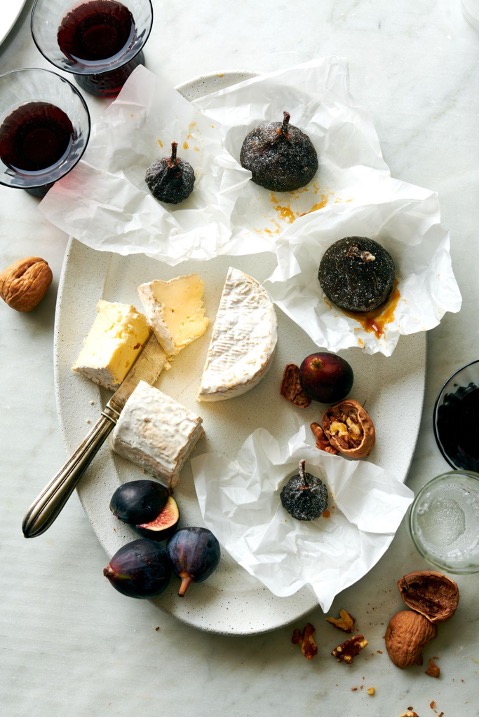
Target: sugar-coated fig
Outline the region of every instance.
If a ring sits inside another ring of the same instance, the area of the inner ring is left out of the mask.
[[[294,518],[301,521],[310,521],[316,519],[324,513],[328,505],[328,492],[326,487],[321,479],[305,471],[305,460],[299,461],[299,473],[291,477],[282,489],[280,496],[282,505],[289,514]]]
[[[187,161],[177,157],[177,149],[178,143],[172,142],[172,149],[171,156],[163,158],[152,163],[146,171],[145,181],[151,193],[156,199],[169,204],[177,204],[188,198],[194,189],[195,176],[193,168]]]
[[[342,309],[352,312],[366,312],[379,308],[387,301],[393,290],[395,282],[395,265],[391,256],[385,248],[370,238],[353,236],[341,239],[333,243],[325,252],[320,262],[318,273],[320,285],[328,299]]]
[[[177,531],[170,539],[167,545],[167,551],[172,564],[174,574],[182,580],[178,593],[179,596],[184,596],[191,582],[201,582],[207,579],[217,567],[220,560],[220,544],[214,535],[209,529],[201,527],[187,527]]]
[[[167,502],[156,518],[149,522],[135,525],[133,527],[136,532],[142,536],[157,541],[161,541],[169,538],[176,530],[179,522],[180,516],[178,505],[173,496],[169,496]]]
[[[125,545],[117,551],[103,571],[104,575],[115,589],[124,595],[135,598],[148,598],[156,596],[162,593],[170,582],[172,567],[166,550],[161,544],[142,537]]]
[[[290,116],[289,112],[283,112],[283,122],[275,122],[263,123],[248,133],[243,142],[240,154],[240,162],[243,167],[251,171],[253,182],[267,189],[275,191],[291,191],[301,188],[310,182],[318,169],[318,160],[316,151],[310,138],[298,128],[290,124]]]
[[[316,352],[305,357],[300,366],[299,377],[301,386],[305,394],[312,399],[324,403],[335,403],[345,398],[352,388],[354,377],[352,368],[346,360],[336,354],[324,352]]]
[[[114,515],[126,523],[133,525],[147,523],[156,519],[166,504],[170,495],[170,491],[164,486],[157,481],[146,479],[142,479],[124,483],[117,488],[112,496],[110,503],[110,509]]]

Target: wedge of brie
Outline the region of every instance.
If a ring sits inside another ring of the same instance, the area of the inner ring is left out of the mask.
[[[273,304],[266,291],[257,280],[237,269],[230,267],[224,285],[202,376],[198,397],[199,401],[215,401],[232,398],[244,393],[258,384],[270,367],[277,340],[277,321]]]
[[[97,384],[114,391],[121,383],[139,355],[151,334],[151,330],[146,318],[142,313],[138,312],[134,306],[115,302],[109,302],[102,299],[97,302],[97,315],[87,336],[84,341],[83,346],[72,368],[74,372],[79,372]]]
[[[168,281],[158,280],[143,284],[138,287],[138,292],[148,321],[160,345],[169,357],[176,355],[190,343],[204,334],[208,326],[209,321],[205,314],[203,302],[204,283],[197,273],[174,278]]]
[[[203,434],[202,418],[196,415],[180,403],[146,382],[141,381],[128,399],[112,434],[111,443],[112,448],[116,453],[129,460],[171,487],[178,483],[180,472],[194,446]]]

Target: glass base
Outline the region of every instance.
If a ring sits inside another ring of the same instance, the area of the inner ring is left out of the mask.
[[[79,74],[75,75],[75,79],[78,85],[87,93],[103,98],[114,97],[119,93],[129,76],[138,65],[145,64],[144,54],[141,50],[134,58],[124,65],[114,70],[97,74],[85,75]]]

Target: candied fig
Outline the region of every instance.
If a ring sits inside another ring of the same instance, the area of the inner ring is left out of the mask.
[[[173,566],[173,571],[181,580],[181,585],[178,592],[178,596],[184,596],[191,582],[201,582],[207,579],[217,567],[220,559],[220,546],[218,541],[211,531],[202,527],[187,527],[177,531],[170,539],[167,545],[167,551]]]
[[[243,142],[240,154],[240,162],[243,167],[251,171],[253,182],[267,189],[275,191],[291,191],[301,188],[310,182],[318,169],[318,160],[316,151],[309,137],[298,128],[289,124],[291,115],[287,112],[283,112],[283,122],[263,123],[247,134]]]
[[[347,361],[335,354],[318,352],[307,356],[300,365],[299,377],[301,386],[306,395],[314,400],[325,403],[333,403],[345,398],[352,388],[354,376],[352,368]]]
[[[328,492],[326,486],[320,479],[305,471],[305,460],[299,461],[299,474],[292,476],[283,488],[280,495],[282,505],[289,514],[294,518],[301,521],[312,520],[316,519],[327,509],[328,503]]]
[[[104,575],[115,589],[124,595],[135,598],[147,598],[156,596],[163,592],[171,579],[171,565],[167,552],[159,543],[146,539],[137,539],[120,548],[103,571]]]
[[[343,309],[352,312],[364,312],[376,309],[386,302],[393,290],[395,281],[395,267],[392,257],[383,247],[373,240],[365,237],[346,237],[335,242],[326,250],[321,260],[318,273],[319,282],[325,294],[334,304]]]
[[[368,456],[375,444],[375,430],[374,425],[370,417],[363,407],[356,401],[352,399],[347,399],[328,408],[322,419],[322,427],[325,435],[331,445],[341,454],[349,458],[358,459]]]
[[[170,157],[163,158],[152,163],[147,170],[145,177],[145,181],[151,193],[156,199],[166,203],[177,204],[183,201],[192,193],[194,185],[195,179],[194,171],[191,165],[186,161],[177,157],[177,149],[178,143],[172,141],[172,152]]]
[[[173,496],[169,496],[167,502],[156,518],[149,522],[138,524],[133,526],[134,530],[142,536],[153,540],[160,541],[167,539],[174,533],[178,525],[180,516],[178,506]]]
[[[400,593],[407,606],[424,616],[434,624],[443,622],[452,617],[456,610],[459,600],[459,592],[458,585],[448,577],[437,571],[424,570],[411,572],[400,579],[397,584]]]
[[[160,483],[153,480],[143,479],[127,482],[118,487],[112,496],[110,503],[110,509],[114,515],[126,523],[133,525],[147,523],[156,519],[166,504],[170,495],[170,491]]]

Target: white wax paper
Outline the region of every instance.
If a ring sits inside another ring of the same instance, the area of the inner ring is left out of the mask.
[[[360,347],[370,354],[378,352],[390,357],[401,335],[426,331],[438,325],[445,312],[458,312],[461,306],[461,295],[451,267],[449,235],[441,225],[438,199],[435,194],[391,178],[373,176],[366,191],[371,193],[370,199],[353,202],[348,211],[334,207],[326,209],[320,221],[313,215],[303,217],[277,240],[276,251],[278,264],[273,274],[266,280],[265,285],[276,304],[309,335],[318,346],[334,352],[351,347]],[[377,318],[377,330],[337,308],[325,297],[318,280],[318,270],[321,259],[327,247],[340,238],[359,235],[376,239],[391,255],[395,262],[399,296],[384,308],[385,319],[382,327],[382,311]]]
[[[95,126],[84,157],[68,175],[54,185],[39,206],[48,220],[93,249],[118,252],[123,255],[142,253],[173,265],[189,259],[206,260],[223,253],[231,237],[230,215],[243,186],[249,182],[249,176],[223,148],[221,134],[213,121],[202,114],[178,92],[143,66],[139,66],[129,78],[115,101],[109,106]],[[171,141],[178,142],[177,155],[191,164],[195,173],[194,190],[188,199],[177,205],[161,203],[152,196],[144,180],[146,170],[155,160],[171,155]]]
[[[367,461],[352,461],[320,451],[308,440],[305,426],[283,446],[264,428],[259,428],[250,435],[233,460],[222,454],[209,453],[193,458],[191,463],[197,494],[204,523],[212,531],[229,554],[274,594],[281,597],[290,596],[306,585],[311,587],[324,611],[328,610],[337,594],[364,576],[376,563],[388,548],[403,517],[413,499],[412,491],[391,474]],[[291,517],[281,505],[280,490],[289,478],[297,472],[300,459],[306,459],[306,470],[322,479],[328,487],[330,516],[311,521],[298,521]]]

